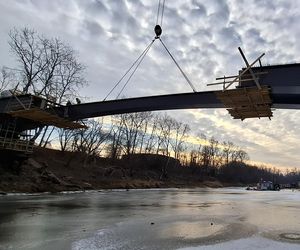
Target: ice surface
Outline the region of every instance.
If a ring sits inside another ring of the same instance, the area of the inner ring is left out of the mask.
[[[252,238],[241,239],[222,243],[213,245],[204,246],[190,247],[177,249],[180,250],[255,250],[259,249],[268,250],[299,250],[300,246],[297,244],[286,243],[280,242],[275,241],[260,237],[250,237]]]
[[[159,189],[153,190],[107,191],[50,195],[46,194],[31,196],[21,195],[0,197],[0,249],[35,249],[39,250],[62,249],[121,250],[193,249],[300,249],[300,215],[300,191],[284,190],[277,192],[271,192],[247,191],[241,188],[208,189],[200,188],[198,189]]]

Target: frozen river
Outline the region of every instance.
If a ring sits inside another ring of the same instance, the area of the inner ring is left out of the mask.
[[[108,249],[192,249],[300,249],[300,191],[285,190],[278,192],[271,192],[248,191],[238,188],[228,188],[224,189],[171,189],[116,191],[108,191],[50,195],[18,196],[0,196],[0,249],[57,249]]]

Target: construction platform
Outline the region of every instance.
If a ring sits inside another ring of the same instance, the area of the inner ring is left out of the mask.
[[[9,95],[5,96],[0,99],[0,150],[5,150],[18,152],[24,154],[31,154],[34,149],[34,131],[37,127],[46,126],[55,126],[59,128],[70,129],[81,129],[87,127],[78,122],[69,120],[68,117],[60,116],[55,112],[55,108],[60,107],[66,107],[56,103],[50,98],[28,94],[21,94],[9,91]],[[26,124],[30,124],[27,127]]]
[[[261,86],[261,89],[254,87],[245,87],[227,90],[215,93],[218,99],[223,103],[225,108],[227,109],[231,116],[235,119],[239,119],[243,120],[247,118],[252,118],[257,117],[259,118],[264,117],[268,117],[270,120],[273,115],[271,108],[272,102],[270,95],[271,89],[267,86]]]
[[[51,113],[47,111],[42,110],[38,108],[31,108],[29,109],[13,111],[7,112],[13,117],[18,117],[27,119],[41,123],[46,125],[55,126],[59,128],[70,129],[78,129],[87,128],[86,126],[81,124],[77,122],[70,121],[59,116]]]
[[[87,128],[79,122],[71,121],[66,118],[60,116],[56,114],[53,108],[62,106],[49,99],[43,97],[29,94],[19,95],[12,93],[7,102],[4,112],[8,114],[13,117],[22,118],[37,122],[43,125],[54,126],[59,128],[72,129],[76,129]]]

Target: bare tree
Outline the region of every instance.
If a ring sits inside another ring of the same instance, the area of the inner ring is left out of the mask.
[[[122,125],[119,116],[113,116],[111,120],[111,126],[110,135],[111,143],[108,147],[107,149],[109,157],[112,159],[116,159],[120,157],[122,149],[121,143],[122,129]]]
[[[225,162],[227,166],[229,162],[229,158],[231,154],[232,154],[235,146],[234,145],[232,142],[228,141],[229,142],[224,142],[222,143],[223,151],[223,157],[225,158]]]
[[[103,149],[104,142],[106,141],[108,137],[108,133],[104,131],[103,126],[103,120],[99,121],[99,120],[92,119],[87,122],[86,123],[88,127],[88,129],[79,129],[74,135],[73,142],[73,146],[74,150],[86,154],[86,160],[88,156],[92,156],[99,155]]]
[[[210,165],[210,147],[208,145],[204,145],[202,148],[201,159],[202,166],[207,167]]]
[[[136,113],[124,114],[120,115],[120,119],[121,123],[120,123],[122,131],[122,144],[124,148],[124,152],[127,156],[128,155],[136,153],[137,147],[140,142],[140,144],[144,141],[144,137],[146,133],[145,129],[144,127],[152,113],[148,112],[139,112],[141,113]]]
[[[61,41],[57,38],[51,39],[46,38],[38,34],[36,31],[25,28],[21,30],[14,29],[10,31],[9,35],[10,39],[9,44],[20,65],[18,71],[23,77],[23,92],[27,93],[31,90],[35,95],[42,95],[48,98],[53,98],[59,104],[75,97],[79,88],[83,86],[87,83],[83,76],[85,68],[76,58],[76,52],[69,46]]]
[[[231,161],[233,162],[237,162],[239,158],[239,152],[240,148],[235,146],[231,153]]]
[[[78,89],[83,86],[87,85],[87,83],[83,76],[83,71],[84,73],[85,68],[82,64],[78,62],[75,56],[75,52],[68,47],[64,47],[65,52],[64,56],[64,60],[58,65],[55,72],[56,76],[50,89],[49,94],[55,98],[57,102],[61,104],[61,103],[66,102],[73,99],[74,97],[78,96]]]
[[[12,86],[13,82],[15,79],[14,74],[10,71],[9,71],[3,67],[2,67],[0,71],[0,92],[4,91],[2,90],[7,90],[8,88]]]
[[[196,151],[196,163],[199,164],[201,163],[201,153],[203,145],[202,146],[202,141],[206,139],[205,135],[201,134],[199,134],[201,135],[196,137],[197,143],[197,147],[195,151]]]
[[[170,142],[172,148],[174,152],[174,156],[177,160],[179,157],[179,155],[182,150],[183,152],[183,148],[184,140],[185,140],[190,129],[189,125],[187,124],[182,123],[175,120],[173,123],[173,133],[172,137],[173,137]]]
[[[136,115],[132,113],[128,114],[123,114],[120,116],[122,127],[122,139],[123,143],[122,143],[124,150],[125,154],[128,155],[133,154],[136,146],[136,141],[138,132],[135,126],[136,122],[135,123]]]
[[[60,146],[60,150],[63,152],[67,151],[72,149],[73,140],[75,131],[68,129],[64,129],[60,128],[58,129],[57,129],[59,141]]]
[[[143,121],[139,130],[138,134],[139,134],[138,138],[138,142],[140,145],[139,153],[145,152],[146,150],[145,141],[149,140],[148,133],[149,124],[151,127],[151,123],[153,116],[152,112],[144,112],[142,113],[143,119]]]
[[[165,114],[163,115],[165,116],[160,117],[159,121],[158,119],[158,124],[160,132],[158,135],[158,141],[157,145],[158,145],[157,149],[157,153],[160,151],[158,150],[162,150],[165,155],[169,156],[170,144],[171,140],[171,136],[172,130],[174,126],[175,120],[169,116]]]
[[[198,162],[197,161],[198,157],[198,153],[197,150],[193,149],[190,151],[190,162],[189,166],[193,166],[191,167],[197,166]]]
[[[246,161],[250,160],[250,158],[248,154],[248,153],[243,150],[242,151],[241,149],[237,151],[237,155],[238,161],[242,163]]]
[[[24,81],[23,92],[28,93],[30,86],[35,90],[35,82],[37,81],[39,74],[44,71],[47,66],[48,62],[47,60],[44,60],[44,49],[42,45],[42,38],[39,37],[35,31],[25,28],[21,30],[14,29],[10,31],[9,35],[10,39],[9,44],[13,53],[14,53],[17,58],[17,60],[20,64],[20,68],[22,76]]]
[[[85,68],[82,64],[78,62],[76,57],[75,52],[72,48],[56,38],[50,39],[44,37],[33,30],[27,28],[21,29],[23,30],[14,29],[10,31],[9,35],[10,39],[9,44],[13,53],[16,57],[19,63],[19,67],[18,71],[22,80],[23,92],[27,93],[31,92],[37,95],[41,95],[60,104],[78,96],[78,89],[87,83],[83,76]],[[46,145],[54,129],[52,127],[47,139],[45,136],[48,131],[48,126],[43,131],[44,131],[39,144],[41,146]],[[42,132],[42,127],[40,128],[32,139],[32,140],[36,140]]]
[[[157,143],[157,135],[158,123],[158,119],[159,119],[157,115],[153,115],[151,120],[150,123],[149,129],[150,129],[147,139],[147,142],[145,148],[145,152],[148,153],[154,153],[155,146]]]
[[[218,164],[220,160],[220,146],[218,141],[212,137],[209,141],[210,159],[210,163],[212,167],[216,167]]]

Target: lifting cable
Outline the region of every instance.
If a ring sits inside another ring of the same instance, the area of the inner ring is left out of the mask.
[[[163,19],[164,13],[165,0],[163,0],[162,10],[161,19],[161,24],[160,24],[162,28]]]
[[[104,102],[108,97],[115,89],[127,75],[133,68],[132,72],[129,76],[127,80],[119,92],[116,98],[117,100],[127,85],[147,54],[155,40],[159,40],[177,67],[183,76],[194,92],[197,92],[194,86],[188,77],[184,72],[176,60],[160,37],[162,33],[162,27],[164,12],[165,0],[159,0],[157,12],[156,23],[154,30],[154,31],[156,35],[155,37],[151,42],[144,50],[141,54],[134,62],[121,78],[114,86],[105,97],[103,100]]]
[[[140,65],[147,54],[155,40],[156,39],[153,39],[149,46],[145,49],[143,54],[140,60],[137,64],[135,68],[129,77],[120,91],[117,96],[116,99],[118,99],[120,95],[123,91],[124,89],[127,85],[130,80],[138,68],[139,66]]]
[[[157,12],[156,22],[154,23],[158,24],[158,21],[160,12],[161,0],[159,0]]]
[[[197,92],[194,86],[190,80],[184,72],[178,63],[168,49],[164,43],[161,39],[160,37],[158,38],[160,42],[161,42],[163,46],[166,50],[169,55],[176,65],[178,69],[179,69],[183,76],[186,80],[194,92]]]
[[[162,4],[161,1],[162,0],[159,0],[157,14],[156,21],[156,25],[159,25],[159,17],[160,19],[160,25],[162,28],[162,25],[164,13],[165,0],[163,0]]]
[[[120,79],[109,92],[103,100],[104,102],[108,97],[121,82],[125,77],[131,70],[141,58],[144,58],[145,53],[147,53],[152,45],[154,41],[154,39],[145,49],[141,54],[134,62],[130,67]],[[118,95],[119,96],[121,93],[118,94]],[[136,69],[135,70],[136,72]]]

